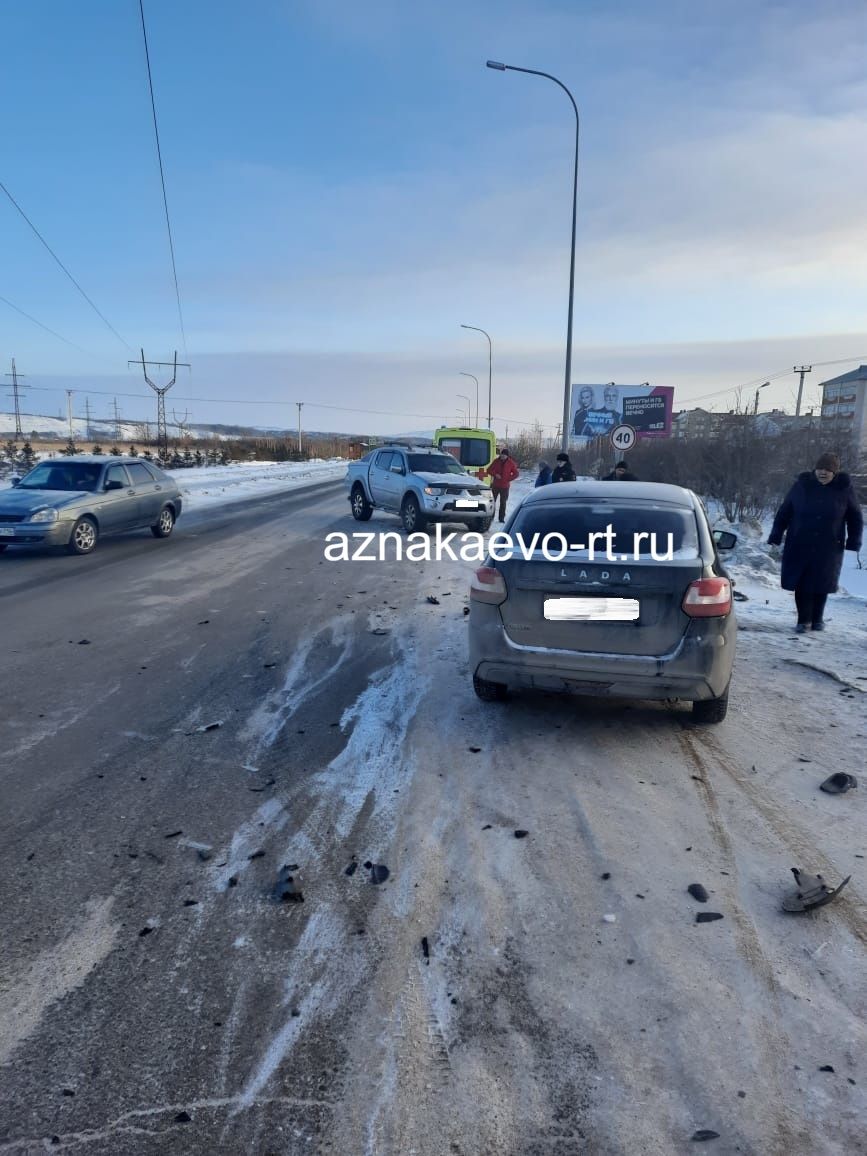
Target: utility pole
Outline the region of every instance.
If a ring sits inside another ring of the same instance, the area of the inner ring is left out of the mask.
[[[164,461],[168,454],[168,440],[165,410],[165,395],[175,382],[178,364],[188,368],[190,363],[177,363],[177,351],[175,351],[173,363],[150,362],[145,359],[144,350],[141,349],[141,361],[129,361],[128,365],[141,364],[145,381],[157,396],[157,436],[159,455]],[[164,386],[158,386],[148,378],[147,371],[148,366],[164,367],[173,366],[173,374],[171,380]]]
[[[113,400],[114,415],[115,431],[115,442],[120,441],[120,416],[116,397]]]
[[[301,412],[304,403],[300,402],[296,404],[298,411],[298,446],[299,458],[302,453],[302,429]]]
[[[86,397],[85,401],[86,419],[86,439],[90,440],[92,435],[91,432],[91,417],[89,401],[89,397]]]
[[[811,372],[812,365],[793,366],[793,372],[798,373],[800,376],[796,407],[796,416],[800,416],[805,373]]]
[[[15,359],[13,357],[11,374],[5,374],[12,378],[14,406],[15,424],[15,433],[17,439],[23,436],[21,424],[19,397],[19,379],[16,369]]]

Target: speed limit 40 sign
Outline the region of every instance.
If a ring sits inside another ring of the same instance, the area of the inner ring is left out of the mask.
[[[613,447],[618,451],[625,452],[631,449],[634,445],[637,439],[637,435],[635,430],[631,425],[622,424],[614,428],[610,436]]]

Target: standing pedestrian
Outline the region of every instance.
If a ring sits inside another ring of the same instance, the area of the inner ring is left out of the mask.
[[[837,591],[844,550],[859,551],[862,543],[863,517],[849,474],[841,471],[838,457],[832,453],[822,453],[814,469],[800,474],[777,512],[768,541],[769,545],[780,546],[785,532],[781,572],[781,588],[794,592],[797,610],[797,633],[824,630],[823,615],[828,594]]]
[[[486,471],[491,478],[491,488],[495,504],[499,501],[499,523],[505,523],[510,484],[519,477],[519,471],[507,448],[503,447],[499,450],[499,455]]]
[[[539,468],[539,472],[535,482],[535,488],[552,483],[552,470],[546,461],[543,460],[538,463]]]
[[[557,464],[552,474],[552,482],[568,482],[577,480],[577,476],[567,453],[559,453],[556,458]]]
[[[615,465],[614,470],[605,476],[602,480],[638,481],[638,476],[631,472],[625,459],[622,459]]]

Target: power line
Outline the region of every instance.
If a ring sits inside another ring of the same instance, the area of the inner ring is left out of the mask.
[[[143,0],[139,0],[148,80],[156,144],[169,244],[172,268],[183,349],[186,357],[187,351],[185,333],[179,290],[171,226],[170,221],[159,135],[146,28],[143,4]]]
[[[0,181],[0,188],[10,201],[57,264],[98,316],[111,331],[128,349],[132,348],[110,323],[66,267],[3,183]]]
[[[0,296],[0,302],[1,302],[24,317],[43,330],[73,348],[89,356],[92,356],[89,352],[48,327],[4,297]]]

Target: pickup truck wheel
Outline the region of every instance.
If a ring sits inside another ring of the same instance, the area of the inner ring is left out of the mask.
[[[469,519],[466,524],[469,530],[474,532],[485,533],[489,530],[493,520],[492,516],[488,516]]]
[[[367,498],[361,485],[357,484],[353,488],[351,496],[351,506],[353,517],[359,521],[367,521],[372,517],[373,508]]]
[[[421,510],[417,498],[412,494],[408,494],[404,500],[401,509],[401,516],[403,527],[407,533],[420,532],[426,528],[427,520]]]

